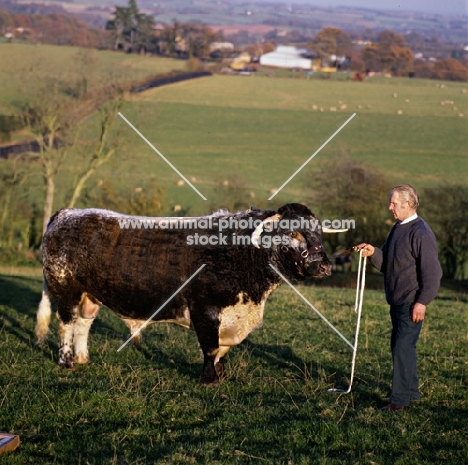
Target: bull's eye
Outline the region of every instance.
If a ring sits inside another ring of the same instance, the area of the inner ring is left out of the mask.
[[[309,253],[308,250],[305,250],[301,252],[301,257],[305,258],[308,257]]]

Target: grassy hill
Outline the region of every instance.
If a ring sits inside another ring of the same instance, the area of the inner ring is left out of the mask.
[[[111,81],[129,81],[141,79],[147,76],[177,70],[184,69],[185,61],[169,59],[158,59],[143,56],[65,46],[42,45],[4,42],[0,44],[0,114],[15,114],[18,110],[18,104],[34,96],[41,81],[56,79],[66,82],[85,77],[88,81],[88,88],[91,90]]]

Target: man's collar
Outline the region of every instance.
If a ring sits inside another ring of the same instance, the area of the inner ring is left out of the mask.
[[[414,220],[419,217],[418,216],[417,213],[416,213],[411,216],[407,218],[403,221],[398,224],[406,224]]]

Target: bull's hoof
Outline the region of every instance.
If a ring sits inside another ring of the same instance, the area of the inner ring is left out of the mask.
[[[224,364],[223,362],[218,362],[215,366],[215,370],[217,375],[220,380],[224,379],[226,377],[225,373]]]
[[[202,378],[201,381],[204,386],[209,387],[215,387],[219,386],[220,381],[219,379],[211,380],[213,381],[206,380]]]
[[[67,369],[73,371],[77,370],[76,369],[75,364],[71,361],[68,361],[64,362],[59,362],[59,366],[62,368]]]
[[[83,365],[87,365],[91,364],[91,362],[89,358],[86,354],[76,354],[74,358],[74,363],[80,364]]]

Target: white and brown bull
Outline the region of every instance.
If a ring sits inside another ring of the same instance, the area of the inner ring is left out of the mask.
[[[132,217],[105,210],[91,209],[62,209],[50,219],[42,244],[44,281],[43,295],[37,314],[36,335],[41,342],[47,334],[51,313],[51,300],[56,304],[60,334],[59,365],[70,368],[76,363],[88,363],[88,333],[101,305],[107,306],[123,319],[134,336],[162,305],[204,264],[203,269],[150,320],[170,322],[195,330],[204,356],[202,379],[203,384],[216,384],[224,374],[224,357],[231,347],[241,343],[251,331],[261,325],[265,303],[270,293],[280,285],[282,280],[273,267],[289,280],[302,280],[308,277],[323,277],[331,274],[331,265],[322,247],[322,229],[319,221],[308,208],[300,204],[287,204],[276,211],[251,209],[236,213],[221,211],[205,217],[178,219],[177,229],[169,225],[173,218]]]

